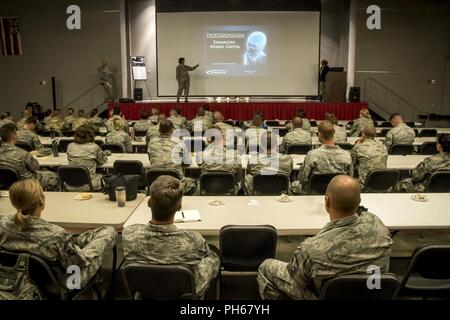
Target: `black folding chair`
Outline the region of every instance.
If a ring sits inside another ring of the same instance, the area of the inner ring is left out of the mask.
[[[201,298],[196,293],[195,278],[192,270],[182,265],[161,265],[137,263],[126,263],[122,268],[123,279],[126,289],[129,298],[135,300],[142,300],[146,299],[159,300],[169,300],[186,299],[197,300]]]
[[[123,146],[118,144],[114,144],[104,143],[101,147],[101,149],[105,151],[108,150],[112,153],[124,153],[124,151]]]
[[[58,148],[60,153],[66,153],[69,144],[74,142],[73,140],[69,139],[60,139],[58,142]]]
[[[145,173],[145,179],[147,184],[148,190],[148,194],[152,184],[159,176],[166,175],[171,176],[178,179],[182,179],[181,178],[178,171],[174,169],[167,169],[151,168],[153,169],[148,169]]]
[[[433,173],[429,178],[426,187],[426,192],[433,193],[446,193],[450,192],[450,170],[448,171],[438,171]]]
[[[387,133],[392,129],[388,129],[385,128],[381,129],[380,133],[380,137],[386,137]]]
[[[16,146],[28,152],[30,152],[34,150],[33,146],[29,143],[25,141],[16,141],[15,146]]]
[[[94,190],[89,172],[86,168],[81,166],[64,165],[57,168],[59,169],[57,170],[60,182],[61,190],[64,191],[71,191],[66,187],[77,189],[77,190],[83,187],[88,187],[88,191],[93,192]]]
[[[195,152],[200,152],[205,150],[206,144],[204,140],[203,139],[195,138],[188,138],[183,140],[187,151],[190,153]]]
[[[283,137],[289,132],[288,129],[284,128],[280,128],[276,129],[278,130],[278,135],[281,137]]]
[[[381,123],[381,127],[391,128],[393,127],[392,124],[388,121],[384,121]]]
[[[253,195],[280,195],[284,193],[286,194],[289,190],[289,176],[281,173],[266,175],[262,174],[256,174],[253,178]]]
[[[393,144],[389,149],[389,155],[412,155],[414,152],[414,148],[412,144]]]
[[[364,186],[361,192],[368,193],[387,193],[393,191],[400,178],[400,170],[394,169],[377,169],[369,172],[366,178]]]
[[[411,121],[409,122],[405,122],[406,125],[412,128],[415,128],[415,123]]]
[[[142,187],[146,185],[145,180],[144,168],[142,162],[141,162],[137,160],[118,160],[114,161],[113,166],[115,174],[128,175],[137,175],[141,177],[139,182],[139,186]]]
[[[308,144],[291,144],[293,145],[288,145],[286,150],[286,154],[296,154],[305,155],[312,149],[312,145]]]
[[[326,173],[324,174],[313,174],[311,177],[310,182],[310,186],[311,194],[320,195],[324,195],[326,192],[327,187],[329,183],[333,178],[335,176],[339,174],[335,173]]]
[[[421,129],[421,131],[419,133],[419,137],[437,137],[438,132],[437,131],[436,129],[424,128],[426,129]]]
[[[16,170],[12,168],[0,167],[0,190],[9,190],[10,186],[14,183],[22,179]]]
[[[450,244],[440,245],[425,244],[416,248],[413,253],[406,272],[402,279],[401,286],[401,291],[404,293],[409,293],[420,294],[424,299],[430,295],[442,293],[450,294]]]
[[[267,225],[256,225],[252,226],[234,225],[228,225],[221,228],[219,235],[219,243],[221,255],[221,261],[222,269],[226,271],[257,271],[259,266],[264,260],[275,257],[277,240],[277,231],[273,226]]]
[[[323,283],[319,296],[319,299],[324,300],[392,300],[396,298],[400,287],[400,282],[396,275],[387,273],[380,275],[379,284],[379,288],[374,287],[371,290],[368,285],[368,281],[370,282],[371,275],[365,274],[344,275],[329,279]]]
[[[147,131],[145,130],[134,130],[134,133],[135,137],[145,137],[147,133]]]
[[[228,172],[207,172],[200,175],[199,181],[200,187],[200,195],[235,195],[235,178],[233,174]]]
[[[340,147],[341,149],[346,150],[352,150],[353,146],[352,144],[348,143],[337,143],[336,145]]]
[[[280,126],[280,125],[279,121],[275,120],[268,120],[264,122],[266,123],[265,124],[269,127],[275,127]]]
[[[104,141],[102,140],[95,140],[94,143],[96,144],[101,148],[104,143]]]
[[[419,153],[422,155],[434,155],[438,153],[436,145],[436,142],[425,142],[420,146]]]

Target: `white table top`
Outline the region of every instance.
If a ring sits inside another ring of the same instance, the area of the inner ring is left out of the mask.
[[[39,137],[42,144],[42,145],[46,146],[50,146],[51,145],[53,140],[59,141],[62,140],[69,140],[73,141],[73,137],[57,137],[53,138],[49,137],[43,137],[41,136]],[[146,145],[145,141],[145,137],[142,137],[139,141],[133,140],[132,143],[133,146],[144,146]],[[105,142],[105,137],[99,136],[97,136],[96,135],[95,140],[100,140],[104,142]]]
[[[118,208],[116,201],[109,201],[106,195],[99,193],[93,193],[93,199],[81,201],[74,198],[79,193],[63,192],[46,192],[46,205],[42,215],[45,220],[71,230],[82,229],[84,230],[109,225],[120,231],[125,223],[145,197],[143,194],[138,194],[137,198],[133,201],[126,202],[125,207]],[[11,204],[9,197],[0,197],[0,215],[9,214],[14,214],[15,210]]]
[[[277,230],[279,235],[315,235],[329,221],[329,217],[325,209],[324,196],[292,196],[293,201],[289,203],[278,203],[275,196],[262,196],[260,197],[219,197],[225,201],[224,206],[210,206],[207,201],[218,197],[183,197],[183,210],[199,210],[203,221],[190,223],[177,223],[176,226],[181,229],[195,230],[204,235],[217,235],[222,227],[229,224],[242,225],[257,225],[266,224],[273,225]],[[447,210],[450,199],[450,194],[427,194],[430,202],[416,202],[411,199],[411,194],[362,194],[362,205],[378,216],[390,230],[446,229],[450,229],[450,215]],[[151,209],[147,207],[147,199],[141,203],[127,222],[124,227],[138,223],[145,224],[151,220]]]

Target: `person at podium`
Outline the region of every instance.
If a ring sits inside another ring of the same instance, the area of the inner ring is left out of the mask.
[[[324,58],[321,62],[321,66],[319,74],[319,97],[320,101],[323,101],[325,92],[326,84],[326,78],[327,74],[330,70],[330,68],[328,65],[328,61],[325,59]]]

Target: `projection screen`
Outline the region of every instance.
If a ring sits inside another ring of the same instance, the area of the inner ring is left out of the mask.
[[[175,72],[179,57],[184,57],[188,66],[201,65],[194,71],[190,72],[190,96],[316,96],[318,92],[318,81],[320,34],[320,11],[287,12],[283,11],[239,12],[197,12],[157,13],[157,52],[158,96],[175,96],[177,91]]]

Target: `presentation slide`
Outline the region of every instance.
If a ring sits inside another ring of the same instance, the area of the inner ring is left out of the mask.
[[[175,70],[179,57],[184,57],[186,65],[193,66],[200,63],[200,67],[190,73],[190,96],[313,96],[318,94],[319,48],[320,13],[315,11],[287,12],[205,12],[157,13],[157,44],[158,96],[174,96],[177,91],[177,82],[175,78]]]

